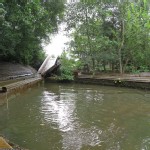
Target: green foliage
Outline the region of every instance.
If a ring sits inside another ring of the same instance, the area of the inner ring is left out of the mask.
[[[66,80],[70,81],[74,79],[73,71],[76,70],[79,65],[79,62],[77,61],[74,60],[76,59],[70,58],[71,57],[66,55],[68,54],[64,51],[61,56],[61,63],[60,72],[60,76],[57,78],[60,80]]]
[[[109,65],[111,70],[114,71],[116,70],[122,73],[128,70],[129,67],[136,68],[148,68],[145,70],[150,70],[150,60],[149,62],[150,54],[150,13],[149,4],[148,0],[134,1],[120,1],[122,2],[114,1],[108,1],[103,0],[101,1],[92,1],[88,2],[82,1],[78,3],[72,4],[69,5],[66,13],[67,29],[69,29],[73,32],[71,33],[73,40],[70,44],[69,48],[75,56],[79,58],[82,63],[88,64],[93,72],[102,66],[105,71],[107,66]]]
[[[0,30],[2,37],[1,35],[0,42],[0,59],[2,60],[13,61],[25,64],[33,64],[42,59],[43,59],[44,55],[41,44],[45,41],[49,41],[49,35],[57,30],[57,26],[63,14],[64,5],[62,1],[49,1],[43,2],[36,0],[38,1],[31,1],[31,2],[26,0],[24,1],[15,0],[15,1],[4,0],[0,5]]]

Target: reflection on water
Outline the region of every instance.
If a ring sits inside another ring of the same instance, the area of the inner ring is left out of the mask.
[[[68,95],[70,96],[64,96],[66,95],[62,93],[61,95],[55,95],[55,93],[51,93],[47,91],[44,91],[43,94],[43,98],[41,102],[42,104],[41,111],[44,115],[45,120],[50,123],[52,122],[57,124],[59,128],[59,130],[65,132],[65,131],[69,131],[74,129],[74,123],[73,125],[74,120],[74,116],[73,115],[75,108],[75,101],[72,99],[74,99],[73,94]]]
[[[102,132],[102,131],[93,126],[93,127],[86,129],[81,126],[76,113],[75,111],[76,109],[76,103],[75,98],[76,100],[76,94],[74,90],[72,89],[62,90],[62,88],[59,95],[57,95],[50,91],[51,92],[45,91],[43,92],[42,107],[41,111],[44,115],[45,120],[50,123],[52,122],[57,124],[60,131],[62,131],[62,135],[63,139],[62,141],[63,145],[63,149],[65,149],[80,150],[82,147],[82,145],[89,145],[93,146],[98,145],[102,142],[99,137],[99,136]],[[87,95],[84,97],[88,100],[96,100],[94,101],[102,100],[102,95],[91,91],[87,90]]]
[[[43,88],[39,87],[31,90],[33,91],[26,92],[23,96],[21,95],[9,103],[9,111],[3,106],[0,112],[0,116],[4,119],[0,119],[0,128],[1,132],[13,141],[32,150],[80,150],[150,150],[150,100],[149,98],[150,92],[128,89],[88,85],[54,84],[46,84]]]

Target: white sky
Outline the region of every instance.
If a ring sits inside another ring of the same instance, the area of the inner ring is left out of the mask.
[[[65,47],[65,43],[70,40],[69,39],[67,36],[65,36],[66,31],[65,33],[64,28],[65,28],[64,25],[60,25],[60,28],[58,34],[57,34],[52,37],[51,36],[51,41],[48,45],[44,46],[44,50],[46,51],[46,54],[51,55],[49,56],[54,55],[56,57],[60,55],[61,55],[61,54]]]

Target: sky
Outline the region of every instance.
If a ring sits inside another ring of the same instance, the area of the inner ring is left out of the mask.
[[[66,33],[64,30],[64,27],[65,29],[64,25],[60,25],[60,28],[58,34],[54,35],[51,37],[51,41],[48,45],[44,46],[44,50],[45,50],[47,55],[51,56],[52,55],[56,56],[54,57],[60,56],[65,47],[65,43],[70,40],[69,39],[65,34]]]

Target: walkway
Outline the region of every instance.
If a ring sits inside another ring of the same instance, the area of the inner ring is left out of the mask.
[[[116,86],[127,87],[135,88],[150,89],[150,76],[142,76],[126,75],[122,76],[118,75],[110,75],[106,74],[98,75],[95,76],[82,74],[81,75],[80,74],[76,80],[76,82],[81,83],[88,83],[104,85]]]
[[[79,78],[84,78],[82,79],[87,78],[102,79],[118,80],[127,81],[131,81],[146,82],[150,82],[150,76],[138,76],[134,75],[136,76],[132,75],[122,75],[124,76],[118,75],[107,75],[109,74],[98,75],[92,76],[94,75],[88,75],[83,74],[79,75]]]

